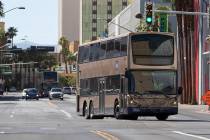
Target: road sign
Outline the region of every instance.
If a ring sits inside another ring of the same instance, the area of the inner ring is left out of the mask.
[[[202,100],[208,105],[210,106],[210,89],[206,94],[202,96]]]

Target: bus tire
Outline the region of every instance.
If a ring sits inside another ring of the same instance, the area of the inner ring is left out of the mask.
[[[86,115],[84,115],[86,119],[90,119],[90,112],[88,108],[87,103],[84,108],[84,114]]]
[[[159,120],[163,121],[167,120],[168,116],[169,115],[162,114],[158,114],[160,115],[156,115],[156,118]]]
[[[89,110],[90,114],[89,115],[90,119],[95,119],[94,112],[94,106],[92,101],[89,106]]]
[[[120,104],[116,103],[114,109],[114,115],[116,119],[122,119],[122,116],[120,114],[120,110],[119,105]]]

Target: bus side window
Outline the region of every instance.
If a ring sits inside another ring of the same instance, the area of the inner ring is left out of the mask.
[[[120,43],[121,41],[121,56],[126,56],[127,54],[127,37],[122,37]]]

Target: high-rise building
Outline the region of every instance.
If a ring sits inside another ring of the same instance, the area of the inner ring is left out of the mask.
[[[79,15],[80,9],[79,11],[80,6],[79,2],[81,1],[77,0],[59,0],[58,3],[59,7],[58,8],[58,18],[59,32],[58,34],[59,38],[63,36],[67,38],[70,41],[74,41],[79,40]]]
[[[87,42],[85,41],[95,40],[99,37],[103,37],[107,36],[107,28],[108,24],[107,23],[111,21],[113,17],[114,17],[128,5],[128,0],[80,0],[80,43]]]

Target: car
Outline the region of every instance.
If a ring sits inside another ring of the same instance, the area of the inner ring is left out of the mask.
[[[17,91],[15,87],[14,86],[9,88],[9,92],[16,92]]]
[[[30,99],[34,99],[39,100],[39,96],[38,91],[36,88],[29,88],[26,90],[26,94],[25,98],[26,100]]]
[[[52,88],[49,92],[49,100],[52,100],[54,98],[58,98],[62,100],[63,100],[63,93],[61,88]]]
[[[76,94],[76,87],[70,87],[71,89],[71,94]]]
[[[63,90],[63,94],[71,94],[71,88],[69,87],[63,87],[62,92]]]
[[[27,89],[23,89],[22,94],[21,92],[22,96],[22,99],[25,99],[26,97],[26,93]]]
[[[3,88],[0,87],[0,95],[3,95],[4,91]]]

